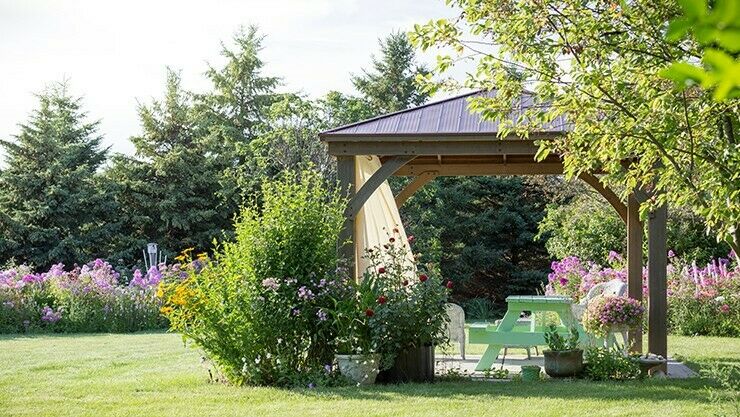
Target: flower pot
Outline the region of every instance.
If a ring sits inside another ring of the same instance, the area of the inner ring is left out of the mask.
[[[356,383],[364,385],[369,385],[374,383],[379,371],[379,365],[380,355],[376,354],[358,355],[359,354],[347,355],[336,354],[335,357],[338,363],[340,373],[345,377]]]
[[[560,351],[556,351],[544,350],[544,364],[546,374],[553,378],[574,377],[581,373],[583,366],[583,350],[579,349],[574,350]]]
[[[378,377],[378,382],[386,383],[425,382],[433,382],[434,378],[434,368],[435,362],[433,345],[411,348],[401,352],[397,355],[391,368],[381,371]]]
[[[528,382],[535,381],[539,380],[540,376],[541,368],[537,365],[525,365],[521,367],[521,377],[522,381]]]

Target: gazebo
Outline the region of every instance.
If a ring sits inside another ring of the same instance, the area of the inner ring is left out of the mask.
[[[550,155],[538,163],[535,158],[539,143],[568,133],[570,126],[565,118],[560,118],[540,127],[527,138],[514,136],[498,138],[499,123],[483,120],[479,114],[468,111],[468,99],[478,95],[490,96],[495,92],[477,91],[321,132],[320,137],[328,146],[329,153],[337,158],[339,183],[348,191],[349,202],[345,212],[346,220],[340,241],[352,243],[339,244],[339,252],[351,268],[355,267],[355,220],[358,213],[375,190],[391,176],[409,176],[413,178],[404,189],[394,197],[399,207],[418,190],[437,176],[540,175],[557,175],[563,173],[562,161],[558,155]],[[666,275],[667,259],[666,236],[667,206],[650,213],[648,220],[648,351],[665,357],[667,353],[667,322]],[[642,265],[643,225],[639,217],[639,205],[646,193],[636,190],[625,203],[611,190],[603,185],[595,173],[583,173],[579,177],[603,196],[617,212],[627,227],[627,279],[629,296],[638,300],[643,300]],[[377,155],[382,164],[357,190],[355,181],[358,156]],[[524,93],[510,116],[516,117],[536,102],[532,93]],[[642,348],[642,333],[629,334],[634,347],[639,352]]]

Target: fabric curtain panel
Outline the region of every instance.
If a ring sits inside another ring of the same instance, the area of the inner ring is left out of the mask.
[[[357,215],[355,223],[356,253],[357,270],[360,279],[371,264],[364,257],[366,250],[387,244],[390,237],[394,234],[393,229],[398,228],[400,236],[395,236],[406,248],[409,255],[408,260],[410,265],[415,265],[408,241],[392,191],[387,181],[384,181],[369,198]],[[356,189],[359,190],[362,186],[381,166],[381,162],[377,156],[364,156],[356,156]]]

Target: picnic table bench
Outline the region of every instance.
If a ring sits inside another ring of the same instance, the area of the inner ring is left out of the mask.
[[[535,313],[552,312],[560,319],[559,331],[566,335],[570,326],[575,326],[578,330],[582,344],[587,342],[587,337],[579,321],[573,316],[571,308],[572,298],[564,296],[508,296],[507,300],[507,312],[498,325],[487,323],[481,323],[471,324],[469,328],[469,344],[488,344],[487,349],[476,366],[475,370],[482,371],[491,368],[501,349],[505,347],[522,346],[539,346],[546,345],[544,336],[545,328],[545,323],[535,323]],[[518,322],[521,314],[526,311],[531,312],[531,322],[526,323]]]

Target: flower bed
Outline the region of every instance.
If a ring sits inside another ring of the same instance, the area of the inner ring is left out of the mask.
[[[53,265],[47,272],[35,273],[27,266],[20,266],[0,271],[0,333],[11,333],[47,331],[56,332],[127,332],[163,328],[167,325],[159,311],[161,303],[156,294],[156,288],[164,274],[177,274],[178,266],[159,266],[144,274],[139,270],[135,270],[129,284],[122,286],[119,274],[105,261],[98,259],[87,264],[66,270],[62,264]]]
[[[667,268],[667,287],[669,323],[672,333],[684,335],[699,335],[740,337],[740,266],[732,261],[734,254],[729,255],[729,259],[719,259],[713,260],[703,267],[697,266],[695,262],[685,262],[669,251],[669,264]],[[578,303],[594,285],[614,279],[619,279],[626,282],[626,270],[623,259],[619,254],[613,252],[610,256],[610,265],[606,267],[574,257],[569,257],[553,263],[545,290],[546,294],[566,295],[572,297]],[[647,302],[647,268],[643,272],[643,293]]]

